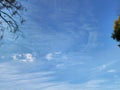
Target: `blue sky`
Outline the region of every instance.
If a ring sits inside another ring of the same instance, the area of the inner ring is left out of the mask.
[[[120,73],[119,69],[120,63],[120,49],[117,45],[119,44],[111,38],[111,34],[113,31],[114,20],[118,18],[119,12],[120,4],[119,0],[60,0],[30,0],[22,3],[28,10],[24,15],[26,19],[26,23],[21,28],[24,37],[19,37],[16,41],[7,33],[5,38],[1,41],[0,54],[0,90],[118,90],[120,87]]]

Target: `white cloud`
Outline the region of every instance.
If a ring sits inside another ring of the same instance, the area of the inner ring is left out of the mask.
[[[29,53],[25,53],[27,54],[15,54],[12,56],[13,60],[17,61],[26,62],[34,62],[35,61],[35,57],[33,57],[33,55]]]
[[[106,72],[112,73],[116,72],[116,69],[111,69]]]
[[[98,70],[100,70],[100,71],[105,69],[105,68],[109,65],[105,64],[100,66],[99,65]]]
[[[62,55],[62,52],[60,51],[58,51],[53,53],[49,53],[44,57],[48,60],[51,60],[55,58],[57,56]]]
[[[112,82],[112,85],[106,83],[109,83],[109,81],[105,79],[92,79],[87,81],[83,83],[81,83],[75,84],[64,81],[58,82],[60,81],[54,81],[54,78],[55,72],[51,71],[39,72],[41,71],[37,72],[21,72],[20,68],[17,68],[16,66],[9,63],[0,63],[0,89],[3,90],[9,90],[7,89],[12,90],[105,90],[103,89],[110,90],[118,90],[120,86],[119,85],[120,81],[118,78],[117,82]]]
[[[26,62],[34,62],[35,58],[31,55],[33,54],[28,53],[23,55],[26,57]]]
[[[13,65],[10,63],[0,63],[0,87],[1,90],[9,90],[7,89],[12,90],[42,90],[37,88],[47,87],[53,85],[57,84],[55,83],[49,83],[50,80],[53,80],[52,74],[53,76],[54,72],[53,71],[49,71],[35,72],[21,72],[21,68],[17,68],[19,67],[15,65]]]
[[[54,52],[54,54],[59,55],[63,52],[57,51],[59,52]]]
[[[48,60],[52,60],[53,58],[53,53],[49,53],[44,57]]]
[[[100,90],[104,88],[100,86],[102,85],[100,84],[107,82],[107,80],[91,80],[84,83],[78,84],[72,84],[64,82],[65,83],[58,83],[55,85],[48,87],[43,88],[42,90]]]
[[[101,83],[103,83],[107,81],[108,80],[91,80],[87,82],[86,81],[85,86],[89,88],[91,87],[96,88],[94,87],[99,87]]]
[[[59,68],[64,68],[64,64],[63,63],[61,64],[57,64],[56,67]]]
[[[117,62],[118,61],[112,61],[110,62],[109,62],[105,64],[103,64],[94,68],[93,69],[93,70],[99,72],[97,71],[102,71],[106,69]],[[111,71],[111,70],[110,69],[110,71]],[[113,71],[113,70],[112,69],[112,71]]]

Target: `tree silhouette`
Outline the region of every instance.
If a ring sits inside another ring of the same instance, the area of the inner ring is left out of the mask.
[[[23,24],[24,20],[25,21],[23,17],[22,17],[20,13],[21,13],[21,11],[25,10],[25,9],[19,1],[15,0],[0,0],[0,38],[1,40],[4,36],[4,32],[8,30],[9,32],[16,33],[18,30],[19,32],[19,25]]]
[[[115,20],[114,25],[114,32],[112,34],[112,38],[118,42],[120,42],[120,17],[119,15],[118,20]],[[120,43],[118,46],[120,47]]]

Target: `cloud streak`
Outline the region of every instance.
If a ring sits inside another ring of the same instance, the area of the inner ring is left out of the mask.
[[[20,89],[25,90],[27,89],[32,90],[30,89],[34,90],[38,90],[37,88],[45,87],[55,84],[53,83],[54,84],[48,82],[54,79],[53,78],[51,75],[55,72],[50,71],[44,72],[33,72],[29,73],[25,72],[23,74],[19,68],[18,70],[18,67],[11,65],[13,64],[7,63],[0,63],[0,77],[1,75],[0,79],[1,83],[0,81],[0,88],[3,90],[9,90],[7,89],[11,90]]]

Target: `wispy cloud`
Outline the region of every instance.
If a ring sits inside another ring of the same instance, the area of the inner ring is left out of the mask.
[[[90,73],[91,73],[89,77],[90,78],[94,78],[94,77],[99,78],[108,78],[106,77],[107,75],[109,79],[109,77],[112,77],[114,80],[116,76],[117,78],[117,72],[118,72],[116,68],[114,66],[116,63],[117,62],[119,61],[110,61],[112,62],[108,62],[101,65],[94,67],[96,68],[91,68]]]
[[[115,73],[116,71],[116,69],[111,69],[106,72],[112,73]]]
[[[19,89],[26,90],[26,89],[33,90],[99,90],[104,89],[113,88],[113,86],[108,86],[108,84],[110,81],[106,79],[91,79],[84,82],[78,83],[77,84],[68,82],[69,81],[56,81],[55,79],[56,75],[55,77],[55,71],[45,71],[29,72],[25,71],[25,72],[20,69],[22,68],[18,68],[18,64],[17,66],[15,66],[11,63],[0,63],[0,77],[1,75],[0,79],[1,83],[0,81],[0,86],[1,90],[14,90],[18,89],[19,90]],[[119,86],[120,80],[116,80],[119,82],[113,82],[113,85],[117,86],[114,88],[118,88]]]
[[[60,83],[54,86],[44,88],[43,90],[62,90],[60,89],[65,90],[101,90],[102,89],[101,84],[105,83],[107,81],[105,80],[91,80],[89,81],[88,81],[84,83],[80,84],[76,84],[64,83]]]
[[[27,4],[29,17],[28,23],[25,29],[25,33],[28,39],[24,39],[19,45],[16,50],[15,49],[9,49],[9,51],[15,50],[17,53],[13,54],[12,58],[15,64],[7,63],[0,63],[0,89],[3,90],[114,90],[118,90],[120,86],[120,81],[117,76],[114,80],[108,80],[103,77],[98,76],[105,73],[112,74],[116,74],[117,70],[111,67],[115,62],[109,62],[97,65],[100,62],[94,63],[94,58],[87,54],[82,53],[98,46],[98,25],[97,27],[98,20],[95,18],[94,13],[89,5],[92,0],[53,0],[53,3],[49,0],[38,0],[34,1],[31,1]],[[37,53],[38,57],[35,57],[33,53],[24,53],[29,51]],[[35,62],[44,62],[41,64],[37,63],[37,66]],[[8,57],[8,53],[4,55]],[[6,57],[2,57],[2,59],[6,59]],[[17,62],[23,62],[22,64]],[[6,48],[6,53],[8,50]],[[112,81],[112,85],[110,84]],[[11,48],[10,46],[7,47]]]
[[[21,72],[21,70],[9,63],[0,63],[0,77],[1,75],[0,79],[1,83],[0,81],[0,88],[3,90],[9,90],[7,89],[12,90],[18,89],[22,90],[20,89],[25,90],[27,89],[32,90],[30,89],[35,90],[39,90],[36,88],[46,87],[52,85],[54,85],[54,83],[49,83],[49,81],[53,80],[53,77],[51,75],[55,72],[50,71],[44,72],[30,72],[32,73],[28,72]]]
[[[53,58],[53,53],[49,53],[44,57],[48,60],[52,60]]]
[[[49,61],[49,60],[56,59],[56,56],[60,56],[61,58],[62,52],[58,51],[55,52],[51,53],[53,52],[46,54],[45,58]]]
[[[73,54],[67,54],[63,52],[59,51],[55,52],[51,53],[53,52],[49,53],[48,52],[45,56],[45,59],[51,63],[49,64],[54,64],[54,67],[58,69],[66,69],[70,67],[74,67],[84,64],[84,61],[80,59],[83,58],[82,59],[88,58],[86,59],[89,59],[89,57],[87,58],[87,56],[86,56],[82,58],[82,57],[82,56],[75,58],[77,57],[72,57],[76,54],[72,53]],[[74,60],[75,59],[77,60]]]
[[[110,61],[112,62],[108,62],[104,64],[98,66],[92,69],[95,71],[99,71],[98,72],[100,71],[104,71],[105,70],[116,63],[117,62],[119,61]]]

